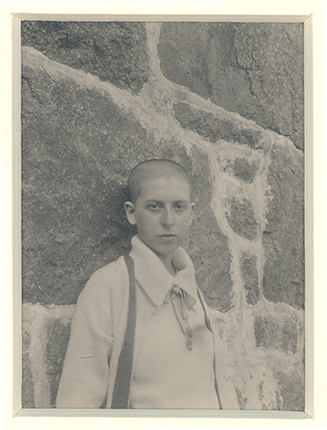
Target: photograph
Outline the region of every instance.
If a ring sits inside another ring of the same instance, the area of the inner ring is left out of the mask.
[[[21,230],[22,358],[21,409],[123,409],[146,410],[265,411],[305,412],[306,397],[305,276],[305,155],[304,52],[305,40],[304,21],[287,21],[151,20],[71,20],[22,19],[20,25],[21,59]]]

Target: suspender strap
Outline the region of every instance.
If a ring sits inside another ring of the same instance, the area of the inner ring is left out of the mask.
[[[214,349],[215,347],[215,338],[213,333],[213,329],[209,318],[207,312],[205,303],[203,297],[199,288],[196,290],[201,304],[204,311],[205,318],[205,322],[208,329],[212,332],[214,344]],[[221,397],[220,399],[218,384],[216,374],[216,358],[217,360],[216,353],[214,355],[214,360],[213,367],[214,365],[215,383],[215,388],[218,399],[219,405],[220,405],[220,409],[222,409]]]
[[[208,329],[208,330],[212,332],[212,329],[210,320],[207,314],[206,308],[204,302],[204,300],[202,296],[201,292],[199,288],[197,288],[197,294],[202,307],[204,312],[206,326]]]
[[[134,261],[128,254],[125,258],[125,262],[128,270],[129,278],[129,294],[128,315],[125,336],[121,352],[119,358],[111,406],[112,409],[124,409],[128,408],[130,387],[131,383],[133,360],[134,341],[136,317],[136,293],[134,271]]]

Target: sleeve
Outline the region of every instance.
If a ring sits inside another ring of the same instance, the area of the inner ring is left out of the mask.
[[[72,322],[70,338],[64,363],[63,370],[58,391],[56,406],[58,408],[101,408],[106,400],[109,372],[109,366],[108,362],[113,344],[112,325],[110,309],[111,309],[111,304],[99,294],[96,293],[96,280],[93,275],[80,295],[75,310]]]

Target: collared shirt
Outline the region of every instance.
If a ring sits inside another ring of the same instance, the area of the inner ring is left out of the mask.
[[[204,310],[197,296],[197,289],[192,262],[187,254],[182,248],[178,248],[173,256],[172,263],[177,272],[175,276],[169,274],[160,259],[143,243],[139,237],[135,236],[132,240],[132,250],[131,254],[135,264],[135,275],[138,291],[143,297],[145,305],[144,320],[144,327],[141,344],[137,351],[134,360],[133,379],[131,388],[130,407],[135,408],[197,408],[204,409],[208,408],[219,409],[219,403],[215,389],[213,360],[214,356],[213,336],[206,326]],[[185,291],[193,301],[194,305],[191,309],[184,309],[181,297],[171,294],[171,288],[177,286]],[[191,329],[191,338],[187,335],[185,330],[188,325]],[[192,342],[191,350],[187,342]]]

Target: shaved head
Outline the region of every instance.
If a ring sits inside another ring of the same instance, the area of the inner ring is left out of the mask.
[[[185,169],[181,165],[174,161],[166,159],[152,159],[140,163],[134,167],[130,174],[128,181],[129,202],[130,200],[134,205],[141,192],[142,186],[145,182],[164,177],[169,178],[174,177],[184,181],[189,185],[191,195],[191,181],[189,176]]]

